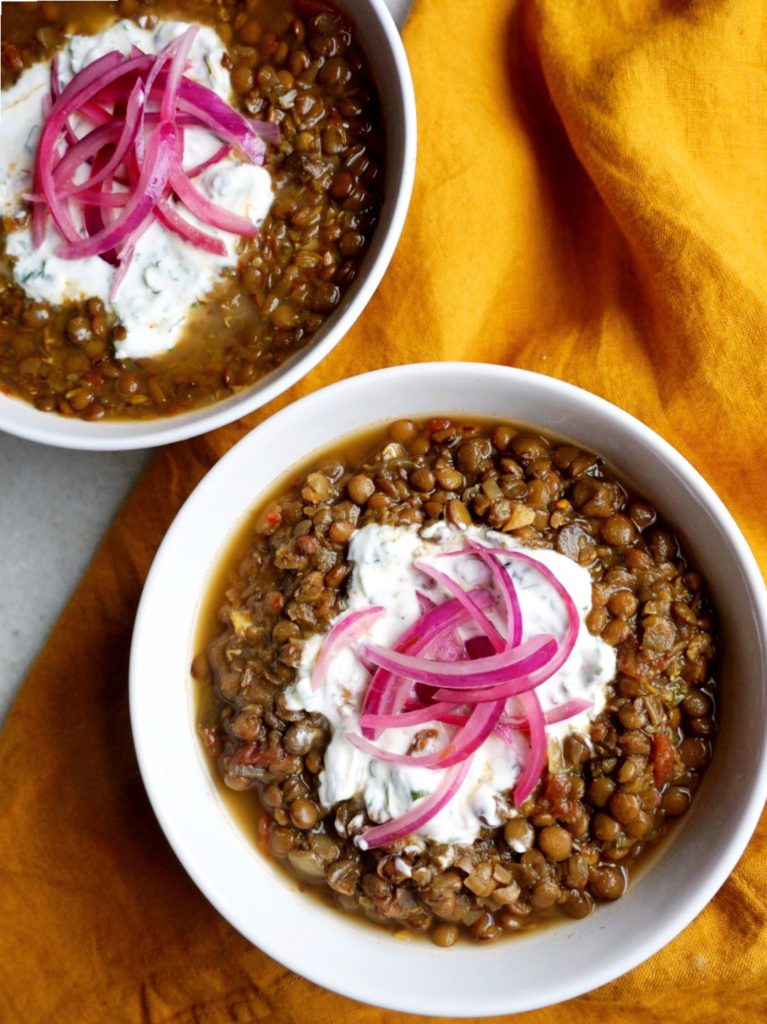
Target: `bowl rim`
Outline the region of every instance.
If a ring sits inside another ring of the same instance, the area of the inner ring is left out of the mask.
[[[741,818],[727,840],[723,853],[684,901],[683,909],[670,916],[652,936],[634,944],[629,953],[595,967],[585,975],[553,981],[549,990],[514,1006],[512,991],[506,1001],[487,999],[479,1006],[467,1000],[467,1005],[435,1008],[434,992],[402,1000],[395,984],[385,993],[365,991],[364,979],[350,974],[330,983],[310,965],[294,956],[290,946],[268,934],[260,935],[257,943],[232,916],[232,908],[215,892],[195,862],[194,854],[174,832],[176,825],[165,804],[151,764],[151,754],[144,744],[141,715],[141,658],[155,587],[166,571],[176,538],[195,517],[197,505],[247,449],[256,447],[261,434],[287,426],[299,407],[304,414],[316,407],[334,406],[363,382],[374,382],[382,391],[396,387],[398,379],[414,377],[423,383],[425,395],[435,379],[463,373],[488,374],[589,404],[605,422],[606,430],[612,422],[634,433],[691,486],[718,519],[730,542],[753,604],[757,633],[767,639],[767,590],[755,558],[730,512],[699,472],[663,438],[637,418],[604,399],[575,385],[535,372],[492,364],[461,362],[405,364],[364,373],[321,388],[286,407],[255,428],[223,456],[189,496],[172,523],[153,561],[137,611],[130,660],[130,704],[132,732],[141,774],[154,811],[170,845],[205,897],[252,944],[301,976],[342,995],[392,1010],[428,1015],[439,1013],[460,1017],[482,1017],[532,1010],[573,998],[613,980],[642,963],[678,935],[703,910],[737,865],[758,823],[767,794],[767,743],[759,750],[759,772],[750,778]],[[425,401],[423,415],[439,411]],[[764,664],[760,668],[764,688]]]
[[[170,417],[160,417],[144,420],[115,420],[88,422],[41,411],[17,396],[0,391],[0,430],[29,441],[72,450],[116,451],[152,448],[198,436],[248,415],[285,392],[315,368],[344,338],[359,318],[381,282],[400,239],[412,194],[415,177],[417,141],[417,115],[412,75],[400,33],[384,0],[354,0],[367,6],[374,16],[389,48],[394,72],[388,85],[402,114],[402,145],[395,163],[400,182],[391,202],[377,251],[360,277],[360,282],[351,299],[316,341],[311,342],[247,390],[209,405]],[[353,6],[352,0],[337,0],[343,6]],[[373,236],[374,246],[379,237],[377,231]],[[385,88],[377,81],[382,96]]]

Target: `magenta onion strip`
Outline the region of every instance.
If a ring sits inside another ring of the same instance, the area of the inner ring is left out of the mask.
[[[516,806],[520,806],[530,795],[542,774],[547,760],[547,747],[545,727],[545,721],[538,696],[533,692],[521,694],[520,698],[529,723],[530,737],[530,745],[528,758],[523,771],[518,780],[514,793],[514,799]]]
[[[151,210],[122,243],[119,252],[119,265],[110,289],[110,299],[114,299],[121,284],[128,272],[138,241],[148,228],[153,220],[153,214]]]
[[[363,648],[364,656],[374,664],[389,671],[407,675],[410,679],[440,687],[466,691],[468,696],[474,688],[487,688],[495,684],[506,684],[512,681],[523,683],[520,693],[535,686],[526,677],[549,664],[556,655],[558,648],[557,639],[547,634],[540,634],[529,639],[516,648],[467,663],[439,663],[385,649],[377,645],[366,644]]]
[[[119,244],[141,224],[162,195],[169,181],[176,147],[176,128],[170,123],[160,125],[150,141],[139,179],[131,199],[116,222],[90,238],[61,244],[55,253],[63,258],[74,259],[96,255]]]
[[[173,41],[179,43],[171,52],[172,43],[162,52],[166,57],[173,52],[173,56],[170,65],[165,85],[161,107],[161,122],[170,121],[174,119],[181,80],[188,55],[194,40],[199,31],[199,25],[192,25],[179,37]],[[151,92],[154,79],[151,74],[147,82],[147,91]],[[159,70],[159,62],[154,65],[152,72],[155,77]]]
[[[394,714],[361,714],[359,724],[362,729],[383,730],[391,728],[405,727],[428,723],[434,721],[441,721],[450,724],[465,724],[468,716],[455,714],[453,705],[446,702],[439,702],[426,705],[420,705],[409,710],[404,710]]]
[[[230,155],[232,148],[230,144],[224,143],[212,156],[184,172],[190,179],[195,178],[209,168],[217,164],[222,160],[227,158]]]
[[[384,612],[384,608],[379,606],[372,607],[352,612],[339,621],[335,623],[326,636],[312,670],[311,679],[312,687],[315,691],[323,685],[325,673],[330,662],[337,654],[341,646],[347,646],[368,631],[372,623]]]
[[[161,222],[165,228],[192,244],[197,248],[218,256],[225,256],[227,252],[225,244],[219,239],[201,230],[181,216],[170,204],[166,199],[162,199],[157,202],[154,211],[155,218]]]
[[[126,192],[99,192],[86,192],[78,194],[78,201],[85,205],[89,205],[107,208],[118,208],[126,206],[130,198],[130,194]]]
[[[59,52],[57,51],[53,56],[51,62],[51,83],[50,96],[45,98],[49,101],[47,110],[44,109],[44,116],[46,120],[50,113],[51,103],[57,99],[62,91],[60,82],[59,67]],[[64,130],[67,138],[70,144],[75,144],[78,140],[76,135],[67,118],[64,123]]]
[[[258,233],[258,226],[249,220],[212,203],[197,190],[177,162],[170,175],[170,183],[173,190],[189,211],[211,226],[245,237],[255,237]]]
[[[594,703],[585,699],[577,698],[550,709],[544,713],[544,720],[547,725],[555,724],[572,718],[591,708]],[[524,717],[502,715],[499,723],[515,730],[527,728],[528,720]],[[450,706],[449,702],[440,702],[439,707]]]
[[[440,640],[468,618],[467,612],[456,599],[451,599],[425,615],[401,635],[395,650],[419,654],[429,650],[430,646]],[[378,669],[374,674],[367,689],[362,706],[362,713],[392,713],[401,704],[412,684],[397,673]],[[489,594],[477,590],[472,595],[479,604],[490,604],[492,599]],[[370,739],[375,739],[375,730],[363,729],[363,735]]]
[[[435,817],[450,801],[460,788],[471,766],[471,757],[448,770],[438,786],[430,795],[420,800],[404,815],[368,829],[354,840],[362,850],[378,848],[394,842],[416,832]]]
[[[503,640],[493,624],[474,600],[470,594],[465,591],[463,587],[446,574],[438,570],[422,559],[414,563],[415,568],[432,579],[462,604],[474,619],[479,627],[493,643],[497,650],[502,650],[504,646]]]
[[[513,581],[496,554],[473,541],[469,541],[469,546],[483,561],[490,570],[492,578],[495,582],[504,600],[507,614],[507,634],[506,641],[507,645],[513,647],[518,645],[522,637],[522,616],[520,602]]]
[[[83,207],[83,224],[87,235],[91,236],[96,234],[105,228],[104,208],[89,204]],[[110,147],[106,146],[98,151],[92,161],[92,170],[95,175],[110,161]],[[101,259],[112,265],[118,265],[118,256],[114,249],[105,249],[99,254]],[[107,186],[106,181],[100,185],[102,190]]]

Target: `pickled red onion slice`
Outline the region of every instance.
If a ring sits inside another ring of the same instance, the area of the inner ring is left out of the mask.
[[[321,686],[327,666],[337,654],[341,646],[347,646],[368,631],[372,622],[384,612],[384,608],[379,606],[372,607],[353,612],[346,616],[332,627],[323,641],[322,647],[313,668],[311,681],[313,689],[317,690]]]
[[[472,541],[468,541],[469,547],[483,560],[490,570],[493,580],[498,584],[499,590],[504,599],[506,610],[506,622],[507,626],[506,643],[510,646],[515,646],[521,641],[522,633],[522,614],[519,600],[514,583],[495,553]]]
[[[591,701],[581,698],[577,698],[544,712],[544,718],[547,725],[559,723],[579,715],[593,706]],[[503,715],[499,723],[515,730],[524,729],[527,725],[527,719],[519,716],[510,716]],[[448,702],[441,702],[432,706],[446,709],[452,707]]]
[[[527,678],[538,669],[547,667],[556,656],[559,646],[553,635],[541,634],[533,637],[516,647],[472,662],[471,667],[463,663],[444,663],[387,650],[377,645],[367,644],[362,648],[365,657],[372,663],[390,671],[402,674],[415,681],[466,692],[476,688],[485,688],[518,680],[520,684],[519,692],[533,688],[535,684]]]
[[[419,801],[404,815],[368,829],[361,835],[355,838],[357,845],[364,850],[377,848],[394,842],[416,832],[440,812],[456,794],[468,773],[471,763],[471,757],[447,770],[438,787],[428,796]]]
[[[281,136],[278,126],[250,120],[233,109],[212,90],[184,76],[188,55],[199,26],[191,25],[154,57],[135,48],[128,60],[114,50],[81,69],[62,90],[59,80],[57,55],[52,59],[50,95],[44,102],[45,118],[35,156],[34,193],[24,197],[33,204],[32,221],[33,245],[38,249],[44,239],[47,212],[63,240],[55,251],[61,259],[83,259],[95,255],[120,264],[112,285],[113,297],[128,268],[136,243],[154,218],[193,246],[220,256],[227,254],[225,244],[186,221],[168,202],[172,196],[206,224],[241,237],[254,237],[258,230],[257,224],[205,199],[190,180],[236,150],[245,160],[262,165],[267,142],[276,144]],[[222,143],[211,157],[187,171],[183,167],[183,127],[204,128]],[[79,138],[70,119],[76,116],[96,126]],[[80,205],[84,235],[76,225],[73,204]],[[127,200],[112,198],[126,193],[113,191],[113,184],[128,186]],[[98,210],[113,209],[107,223]],[[90,171],[85,179],[77,178],[83,168]]]
[[[514,801],[517,806],[521,805],[533,791],[546,767],[547,749],[545,722],[538,695],[533,692],[525,692],[520,697],[529,724],[530,734],[530,747],[528,759],[514,791]]]
[[[430,609],[401,635],[395,649],[400,652],[423,653],[431,643],[446,632],[453,630],[468,619],[467,611],[456,598]],[[393,711],[398,700],[402,695],[401,677],[395,672],[390,672],[379,668],[372,676],[362,702],[362,714],[389,713]],[[483,591],[476,591],[471,594],[479,607],[488,607],[492,602],[492,596]],[[370,739],[375,739],[375,728],[363,727],[363,735]]]
[[[490,640],[491,640],[497,651],[503,649],[504,642],[496,628],[473,599],[471,595],[462,588],[460,584],[425,561],[420,560],[414,563],[415,568],[435,581],[460,602]]]

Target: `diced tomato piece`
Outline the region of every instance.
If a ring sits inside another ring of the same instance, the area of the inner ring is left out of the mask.
[[[250,742],[241,745],[231,756],[231,763],[238,765],[252,765],[258,763],[262,760],[259,756],[260,752],[258,742]]]
[[[674,748],[669,738],[662,734],[654,736],[652,743],[652,758],[654,779],[657,786],[662,786],[668,783],[672,777],[675,760]]]

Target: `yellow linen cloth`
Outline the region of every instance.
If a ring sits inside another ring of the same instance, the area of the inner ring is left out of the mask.
[[[391,268],[363,317],[331,356],[287,395],[247,421],[160,452],[122,510],[24,685],[0,739],[0,774],[3,784],[0,852],[0,1019],[7,1024],[120,1024],[251,1024],[391,1024],[408,1018],[340,998],[295,976],[248,944],[208,905],[176,861],[153,818],[138,773],[129,732],[126,679],[131,623],[146,572],[165,529],[194,484],[235,440],[273,410],[328,382],[375,367],[427,359],[471,359],[516,365],[561,377],[605,396],[658,430],[702,471],[733,511],[763,564],[767,554],[764,421],[766,358],[763,334],[767,305],[767,9],[753,0],[426,0],[418,0],[404,36],[415,79],[421,128],[418,174],[409,220]],[[525,1015],[530,1024],[763,1021],[767,1007],[767,831],[764,820],[739,866],[710,906],[668,947],[628,975],[566,1005]]]

